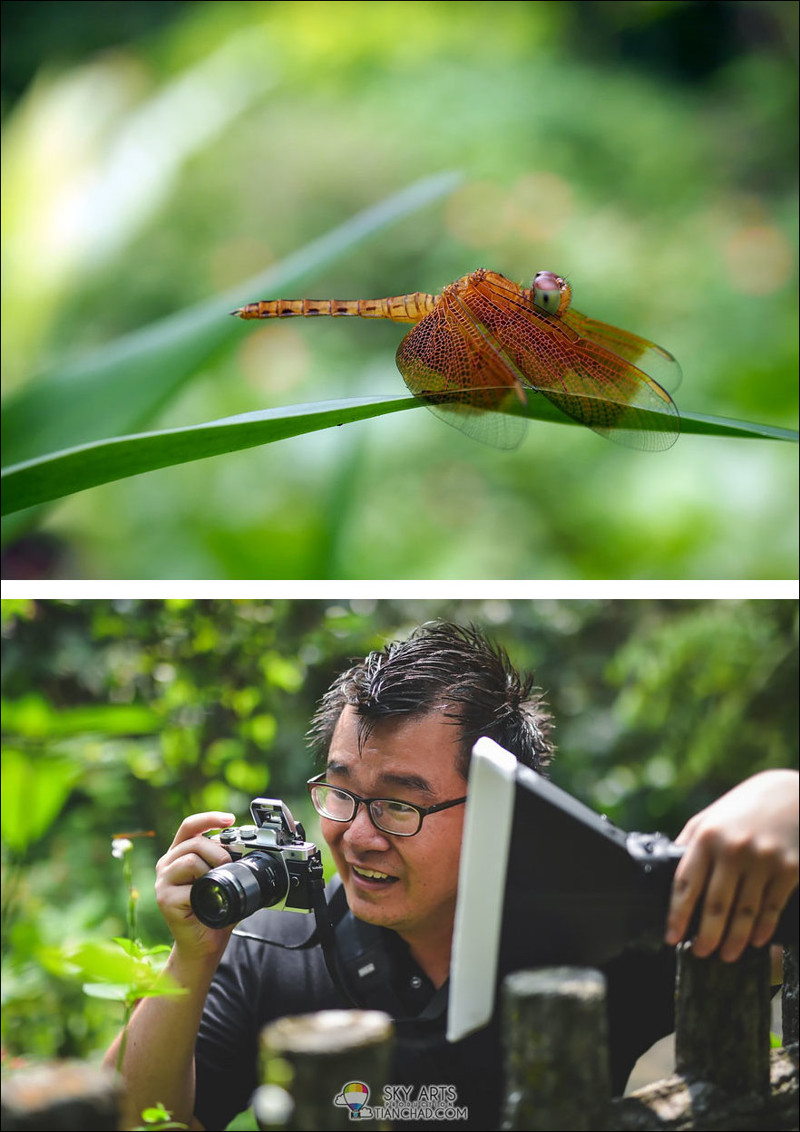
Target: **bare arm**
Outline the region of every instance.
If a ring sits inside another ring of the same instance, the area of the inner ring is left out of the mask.
[[[740,784],[690,820],[675,840],[688,847],[675,873],[665,941],[674,945],[684,937],[696,902],[704,895],[702,919],[692,949],[702,958],[720,948],[720,957],[728,962],[737,959],[748,945],[763,946],[773,935],[781,912],[798,882],[798,774],[790,770],[771,770],[756,775]]]
[[[139,1124],[141,1110],[160,1101],[176,1119],[196,1129],[201,1127],[193,1118],[195,1090],[194,1049],[207,992],[228,942],[232,929],[216,930],[205,928],[191,912],[190,895],[192,882],[211,868],[231,861],[228,853],[218,844],[202,836],[204,831],[232,824],[234,817],[229,814],[214,812],[191,816],[182,823],[169,850],[157,863],[155,888],[159,907],[173,935],[174,944],[166,970],[187,991],[185,995],[143,999],[136,1008],[128,1026],[122,1072],[126,1085],[127,1119]],[[105,1064],[115,1068],[123,1038],[120,1034],[105,1056]]]

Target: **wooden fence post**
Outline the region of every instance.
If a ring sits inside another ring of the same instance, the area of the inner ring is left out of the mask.
[[[330,1010],[307,1015],[282,1018],[265,1027],[261,1035],[262,1052],[265,1063],[264,1077],[270,1077],[269,1061],[275,1058],[288,1062],[292,1070],[292,1082],[287,1087],[294,1105],[288,1128],[304,1132],[351,1128],[349,1108],[342,1089],[349,1083],[365,1086],[369,1089],[365,1107],[380,1104],[382,1090],[387,1081],[394,1028],[388,1015],[376,1011]],[[380,1127],[379,1122],[366,1116],[359,1119],[359,1127],[375,1129]],[[350,1092],[351,1103],[357,1103],[358,1091]]]
[[[504,1030],[506,1041],[506,1105],[502,1128],[535,1132],[596,1132],[604,1127],[611,1095],[608,1059],[604,975],[593,969],[563,967],[517,972],[507,977],[503,985]]]
[[[797,975],[796,956],[784,954],[784,1048],[769,1051],[769,948],[750,951],[735,964],[726,964],[714,956],[700,961],[686,948],[679,955],[676,1049],[678,1071],[674,1076],[639,1089],[630,1096],[612,1100],[612,1127],[627,1132],[705,1130],[709,1132],[777,1130],[798,1130],[798,1076],[796,1034]]]
[[[769,985],[770,959],[769,948],[748,949],[736,963],[726,963],[715,956],[703,959],[696,958],[687,944],[679,948],[676,1019],[676,1071],[688,1078],[700,1079],[733,1094],[766,1095],[770,1086],[770,1008]]]
[[[38,1066],[18,1071],[3,1081],[1,1125],[3,1132],[74,1132],[107,1132],[119,1128],[122,1090],[121,1080],[112,1070],[75,1061],[67,1061]]]

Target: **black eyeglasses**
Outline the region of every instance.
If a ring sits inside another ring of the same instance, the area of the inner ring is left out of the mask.
[[[420,807],[409,803],[387,798],[363,798],[348,790],[332,786],[322,781],[324,773],[309,780],[307,785],[314,808],[320,816],[339,822],[346,823],[355,819],[359,804],[364,804],[374,825],[383,832],[397,836],[408,837],[418,834],[425,816],[462,804],[467,800],[466,796],[427,807]]]

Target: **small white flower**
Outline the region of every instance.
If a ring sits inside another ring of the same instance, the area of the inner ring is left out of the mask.
[[[126,838],[116,838],[112,840],[112,856],[118,859],[122,859],[126,853],[132,849],[133,845],[132,841]]]

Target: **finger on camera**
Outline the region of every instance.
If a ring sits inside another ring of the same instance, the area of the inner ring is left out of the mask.
[[[209,867],[230,862],[230,856],[226,849],[216,840],[212,837],[199,835],[172,845],[157,863],[157,870],[162,870],[184,856],[196,855],[206,861]]]
[[[157,883],[172,886],[189,885],[212,869],[220,865],[230,863],[230,856],[222,847],[212,843],[211,849],[198,845],[198,851],[191,851],[181,854],[175,858],[161,863],[157,871]]]
[[[751,941],[753,946],[758,947],[763,946],[773,938],[778,925],[779,919],[789,899],[797,886],[795,878],[792,872],[788,870],[775,877],[771,878],[764,891],[759,916],[753,929]]]
[[[689,849],[680,863],[673,879],[667,919],[665,938],[668,944],[675,945],[685,938],[693,913],[701,898],[706,884],[708,868],[705,861],[695,859],[699,856]]]
[[[214,829],[224,828],[233,824],[236,816],[228,812],[216,811],[210,811],[191,815],[183,820],[176,833],[170,848],[174,848],[183,842]]]
[[[729,918],[719,952],[720,958],[726,962],[732,962],[740,958],[746,947],[752,942],[754,929],[758,920],[758,903],[743,897],[738,901]]]
[[[752,909],[752,899],[740,904],[737,901],[741,876],[738,869],[731,863],[727,861],[717,864],[712,873],[702,903],[700,926],[693,942],[693,950],[698,957],[706,957],[712,954],[720,945],[726,934],[732,914],[738,906],[742,911],[742,916],[733,933],[733,938],[738,942],[746,909]],[[749,919],[748,935],[753,923],[752,914]]]

